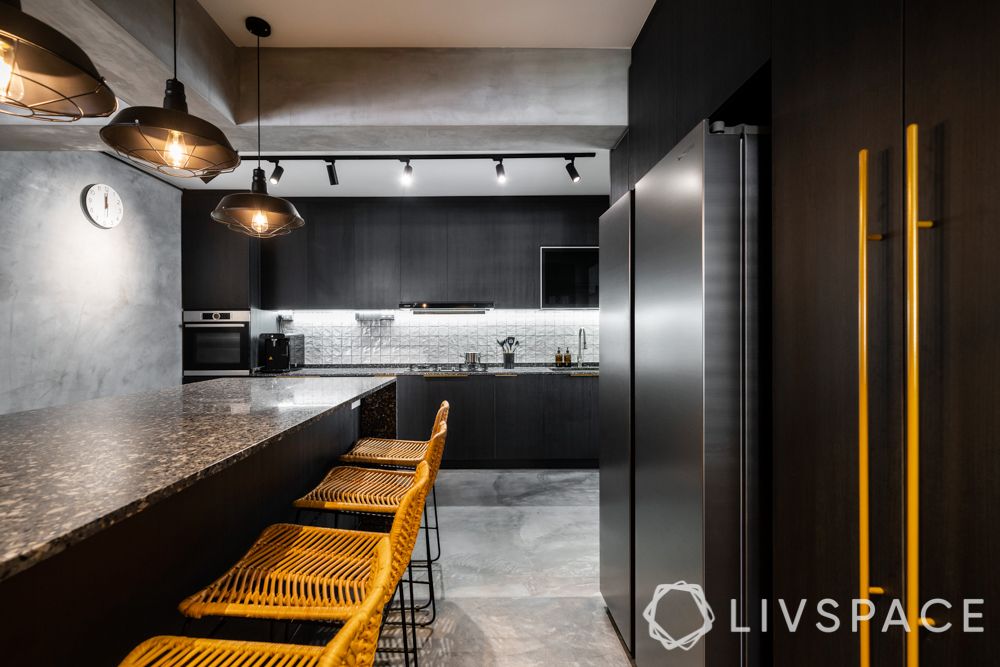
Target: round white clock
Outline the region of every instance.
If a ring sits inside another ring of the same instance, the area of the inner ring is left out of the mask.
[[[116,227],[123,219],[123,204],[121,198],[115,190],[106,184],[93,184],[86,188],[84,196],[86,214],[93,223],[101,228],[110,229]]]

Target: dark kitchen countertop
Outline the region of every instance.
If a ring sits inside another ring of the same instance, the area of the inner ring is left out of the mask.
[[[419,376],[448,374],[477,375],[543,374],[564,375],[575,373],[598,374],[597,366],[589,366],[585,363],[584,367],[556,371],[544,366],[518,366],[513,369],[505,369],[499,366],[489,366],[483,371],[473,371],[451,370],[445,371],[411,370],[409,366],[309,366],[282,373],[271,373],[263,371],[257,371],[254,376],[269,377],[366,377],[409,375]]]
[[[69,405],[0,416],[0,580],[9,577],[172,494],[243,459],[278,436],[294,430],[395,382],[391,377],[294,378],[223,378],[155,392],[92,400]]]

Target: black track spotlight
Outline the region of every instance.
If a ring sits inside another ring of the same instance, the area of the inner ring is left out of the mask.
[[[338,175],[336,170],[335,161],[330,161],[326,163],[326,167],[328,175],[329,183],[331,186],[335,186],[339,185],[339,180]]]
[[[566,170],[570,177],[573,183],[577,183],[581,180],[581,176],[575,166],[575,158],[570,159],[566,165]]]
[[[503,164],[503,159],[497,160],[496,170],[497,180],[500,185],[506,184],[507,178],[505,168]]]
[[[283,175],[284,171],[283,167],[281,167],[279,162],[275,162],[275,167],[271,174],[269,178],[269,182],[273,185],[277,185],[280,181]]]
[[[407,159],[400,179],[401,184],[405,187],[409,187],[413,182],[413,169],[410,164],[410,160]]]

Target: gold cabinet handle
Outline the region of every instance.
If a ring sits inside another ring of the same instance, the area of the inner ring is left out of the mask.
[[[858,154],[858,496],[859,518],[859,599],[869,600],[871,595],[884,595],[884,587],[870,585],[870,501],[868,367],[868,310],[867,245],[869,241],[881,241],[884,235],[869,233],[868,224],[868,149],[861,149]],[[859,654],[861,667],[870,667],[870,622],[862,619],[859,626]]]
[[[919,421],[920,394],[919,379],[919,229],[932,228],[933,222],[920,220],[918,211],[919,199],[918,181],[919,173],[918,151],[919,145],[919,126],[911,123],[906,129],[906,252],[906,448],[906,482],[905,487],[906,509],[905,543],[906,549],[906,579],[905,590],[907,622],[910,630],[906,637],[906,667],[919,667],[919,629],[925,625],[920,616],[919,559],[920,444]]]

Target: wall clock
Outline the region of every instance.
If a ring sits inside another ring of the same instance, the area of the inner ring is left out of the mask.
[[[107,184],[93,184],[84,189],[84,207],[88,218],[96,225],[105,229],[115,228],[123,219],[123,203],[118,193]]]

